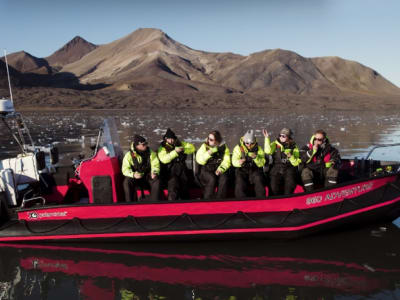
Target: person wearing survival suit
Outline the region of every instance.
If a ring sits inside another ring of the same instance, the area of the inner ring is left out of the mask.
[[[143,189],[150,185],[151,193],[150,195],[151,201],[158,201],[160,196],[160,182],[159,178],[160,170],[160,163],[156,153],[149,148],[146,139],[140,135],[135,135],[131,147],[130,151],[125,154],[122,164],[122,172],[125,177],[124,180],[123,185],[125,196],[125,201],[129,202],[138,201],[137,194],[139,187],[142,191],[142,198],[143,196]]]
[[[188,198],[188,179],[186,163],[186,156],[195,152],[195,146],[192,144],[184,141],[180,141],[172,130],[168,128],[163,138],[163,140],[158,150],[158,156],[161,163],[161,176],[163,181],[167,182],[168,186],[168,200],[171,201],[177,200],[178,198],[183,199]]]
[[[302,161],[305,165],[301,173],[301,177],[306,191],[309,192],[314,190],[314,183],[323,183],[325,187],[334,185],[337,183],[338,173],[341,161],[339,151],[331,145],[325,131],[321,130],[317,130],[311,138],[309,144],[305,146],[301,149],[301,157]]]
[[[218,182],[216,198],[221,199],[227,197],[228,179],[227,170],[230,168],[231,162],[229,149],[223,141],[222,137],[219,131],[211,131],[206,140],[200,147],[196,154],[196,160],[199,165],[201,165],[200,176],[200,183],[204,186],[203,195],[204,199],[209,199],[213,196],[215,188]]]
[[[270,171],[270,184],[272,195],[281,195],[282,191],[281,187],[283,182],[283,195],[293,194],[296,186],[296,176],[297,168],[301,161],[298,147],[297,146],[293,139],[293,132],[287,128],[283,128],[276,140],[271,143],[267,130],[263,129],[263,134],[265,138],[264,148],[265,154],[272,156],[273,160],[272,167]]]
[[[259,146],[255,137],[253,130],[249,130],[240,140],[233,150],[232,159],[232,164],[235,168],[235,197],[240,199],[246,197],[246,192],[249,184],[254,184],[255,193],[257,198],[265,198],[265,190],[262,169],[266,161],[264,152],[261,146]]]

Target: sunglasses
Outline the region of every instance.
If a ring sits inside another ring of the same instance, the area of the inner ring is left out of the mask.
[[[322,138],[323,139],[319,138],[315,138],[316,141],[321,141],[321,142],[325,140]]]
[[[283,134],[280,134],[279,137],[287,138],[287,135]]]
[[[211,142],[215,141],[215,139],[214,138],[210,138],[209,136],[208,140]]]

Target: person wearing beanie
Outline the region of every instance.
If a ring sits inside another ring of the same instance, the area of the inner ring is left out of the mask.
[[[296,185],[297,168],[301,162],[299,150],[293,139],[293,133],[291,129],[283,128],[276,140],[271,143],[269,134],[267,130],[263,129],[263,134],[265,138],[264,147],[265,154],[271,155],[273,160],[269,175],[270,179],[271,195],[286,195],[291,194],[294,192]]]
[[[326,187],[336,185],[341,161],[339,151],[331,145],[325,131],[321,130],[317,130],[311,138],[309,143],[300,150],[301,157],[304,167],[301,173],[301,177],[306,191],[310,192],[314,190],[314,185],[317,184],[322,185]]]
[[[241,199],[246,197],[246,192],[250,184],[254,185],[255,193],[256,197],[260,199],[265,198],[265,189],[262,169],[266,161],[263,149],[258,144],[253,130],[248,130],[240,140],[238,145],[234,146],[232,157],[232,164],[235,168],[235,197]]]
[[[160,170],[160,163],[156,153],[149,148],[146,139],[139,135],[135,135],[130,149],[125,155],[122,162],[122,172],[125,178],[123,184],[125,199],[126,202],[138,201],[137,192],[140,188],[142,192],[141,198],[144,199],[143,190],[150,187],[150,197],[151,201],[158,201],[160,198],[160,182],[159,178]]]
[[[172,130],[169,127],[163,137],[163,141],[158,149],[158,157],[161,163],[161,176],[163,181],[167,183],[168,187],[168,201],[174,201],[178,199],[188,199],[188,185],[189,181],[188,170],[186,166],[186,156],[195,152],[195,146],[192,144],[184,141],[180,141]]]
[[[228,170],[231,164],[230,153],[229,149],[223,141],[222,137],[219,131],[211,131],[208,136],[205,142],[201,145],[196,154],[196,162],[201,166],[200,171],[200,182],[203,186],[203,199],[211,199],[214,195],[215,186],[218,186],[216,196],[217,199],[222,199],[227,197],[228,185]]]
[[[169,128],[167,128],[167,130],[164,136],[163,135],[163,139],[171,139],[176,140],[177,138],[177,137],[173,131]]]

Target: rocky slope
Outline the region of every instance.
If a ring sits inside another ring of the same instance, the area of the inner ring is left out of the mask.
[[[237,55],[230,53],[210,53],[192,49],[174,40],[160,30],[156,29],[140,29],[120,39],[108,44],[100,46],[78,61],[64,66],[62,71],[74,74],[79,78],[82,83],[104,83],[112,85],[113,89],[124,90],[139,88],[149,89],[180,85],[190,86],[198,90],[209,91],[221,91],[230,90],[246,92],[265,90],[272,92],[283,92],[293,94],[337,94],[343,92],[349,92],[377,94],[400,94],[400,89],[393,85],[374,70],[357,63],[334,57],[314,58],[306,58],[294,52],[280,49],[268,50],[245,56]]]
[[[18,93],[23,106],[52,106],[109,108],[166,107],[240,107],[244,106],[272,108],[310,106],[343,108],[376,106],[389,107],[400,104],[400,89],[374,70],[358,63],[337,57],[306,58],[294,52],[280,49],[267,50],[244,56],[232,53],[213,53],[192,49],[176,41],[159,29],[144,28],[135,31],[128,35],[110,43],[98,46],[90,43],[80,37],[76,37],[47,58],[36,58],[24,51],[8,55],[9,64],[18,72],[14,80],[19,82],[18,86],[25,88]],[[4,78],[0,72],[1,82]]]
[[[70,41],[61,48],[55,52],[51,55],[45,58],[49,65],[56,67],[61,67],[68,64],[72,63],[80,59],[84,56],[98,47],[97,45],[90,43],[84,39],[79,36],[76,36]]]

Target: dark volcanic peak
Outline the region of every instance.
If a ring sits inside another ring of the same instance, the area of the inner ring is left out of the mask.
[[[2,60],[3,58],[0,61],[0,98],[5,97],[9,97],[8,81],[7,74],[7,70],[5,62]],[[13,67],[9,66],[10,79],[12,87],[19,86],[20,79],[21,77],[21,73],[14,69]]]
[[[42,58],[38,58],[24,51],[19,51],[21,52],[10,53],[12,54],[7,55],[7,59],[9,66],[11,66],[17,70],[24,73],[29,72],[34,72],[39,69],[45,67],[43,68],[48,68],[48,64],[46,60]],[[4,57],[0,58],[4,61],[5,61]]]
[[[46,58],[48,62],[51,66],[57,67],[61,67],[67,64],[72,63],[80,59],[84,56],[98,47],[98,46],[87,41],[79,36],[76,36],[70,41],[61,48],[48,57]]]

